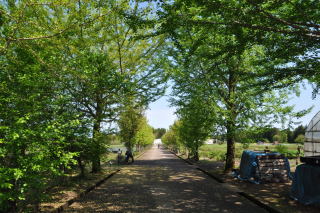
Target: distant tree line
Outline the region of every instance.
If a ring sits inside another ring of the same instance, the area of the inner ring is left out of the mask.
[[[164,128],[154,128],[153,131],[154,134],[156,139],[158,139],[162,138],[162,136],[166,133],[166,129]]]
[[[278,128],[274,127],[257,128],[255,131],[245,131],[241,134],[239,134],[237,138],[236,136],[236,141],[239,142],[246,142],[249,138],[250,142],[260,142],[271,143],[275,142],[282,143],[303,143],[304,141],[304,137],[306,129],[306,126],[300,125],[293,129],[294,130],[286,129],[282,130]],[[244,139],[245,136],[248,139]]]

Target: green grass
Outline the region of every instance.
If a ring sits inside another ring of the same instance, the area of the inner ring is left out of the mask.
[[[113,144],[108,146],[110,146],[110,148],[125,148],[124,144]]]
[[[200,147],[200,157],[204,158],[208,158],[220,161],[222,161],[225,159],[225,155],[227,148],[227,144],[212,144],[208,145],[204,145]],[[270,151],[277,151],[277,145],[264,145],[250,144],[248,149],[247,150],[259,151],[263,151],[266,147],[267,146]],[[297,148],[299,144],[286,144],[282,146],[285,146],[287,150],[284,154],[285,154],[289,157],[291,157],[295,155],[297,151]],[[235,157],[237,158],[241,158],[241,155],[244,149],[241,143],[236,143],[236,152]]]
[[[225,151],[227,148],[227,144],[225,143],[223,144],[207,144],[200,147],[200,151]],[[258,151],[261,150],[261,151],[265,149],[266,145],[264,145],[250,144],[248,150],[254,150]],[[297,146],[300,144],[288,144],[284,146],[287,146],[289,150],[297,150]],[[268,145],[268,148],[273,151],[276,149],[276,145]],[[240,143],[236,143],[236,149],[242,149],[242,144]]]

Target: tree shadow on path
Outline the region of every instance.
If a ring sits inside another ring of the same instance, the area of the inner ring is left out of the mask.
[[[108,181],[73,204],[64,212],[265,212],[265,210],[257,206],[235,193],[229,191],[220,184],[200,172],[195,170],[193,166],[187,165],[182,161],[174,156],[169,152],[161,150],[156,159],[148,159],[148,157],[138,160],[132,165],[125,168]]]

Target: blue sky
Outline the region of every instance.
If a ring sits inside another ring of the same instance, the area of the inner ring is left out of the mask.
[[[176,118],[174,114],[175,109],[173,107],[169,107],[168,96],[164,96],[149,106],[149,110],[146,111],[146,115],[148,119],[150,125],[156,128],[167,128],[173,123]],[[308,114],[296,121],[302,122],[302,124],[307,125],[312,118],[320,109],[320,96],[315,99],[312,99],[312,90],[311,85],[307,84],[305,89],[301,87],[301,92],[300,97],[294,97],[289,101],[289,105],[295,105],[295,110],[297,111],[309,108],[310,106],[314,106],[313,110]]]
[[[169,97],[168,96],[164,96],[149,106],[149,110],[146,111],[146,115],[150,125],[155,128],[167,128],[167,130],[170,125],[172,125],[176,117],[174,114],[175,109],[174,108],[169,106],[169,102],[168,101]]]

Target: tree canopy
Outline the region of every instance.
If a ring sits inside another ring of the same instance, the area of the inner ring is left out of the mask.
[[[314,96],[320,88],[319,60],[320,38],[320,2],[315,0],[269,1],[239,0],[197,0],[141,1],[118,0],[104,1],[82,0],[73,1],[59,0],[55,1],[33,0],[2,0],[0,4],[0,208],[5,211],[17,211],[31,204],[36,207],[43,198],[44,192],[54,178],[64,176],[67,170],[77,164],[83,176],[86,167],[97,173],[101,168],[101,161],[109,142],[105,138],[119,136],[128,148],[150,145],[154,138],[153,131],[144,115],[149,104],[163,95],[169,81],[172,87],[171,105],[176,107],[178,119],[167,131],[163,129],[156,130],[156,137],[162,137],[163,143],[172,149],[187,148],[192,158],[199,159],[198,149],[209,136],[216,135],[225,136],[228,144],[225,170],[229,171],[234,167],[235,141],[251,135],[257,139],[277,140],[302,143],[305,127],[301,126],[292,131],[288,128],[283,130],[269,128],[276,122],[286,125],[310,111],[293,112],[293,107],[287,104],[289,95],[299,93],[298,83],[305,79],[314,84]]]
[[[22,0],[16,1],[0,1],[0,139],[0,208],[5,211],[13,211],[23,208],[30,203],[36,205],[43,199],[44,191],[55,177],[65,175],[66,170],[77,162],[83,174],[85,166],[90,167],[94,173],[100,170],[101,155],[107,151],[104,136],[115,132],[114,126],[128,99],[133,99],[142,108],[162,95],[166,77],[163,71],[164,66],[162,53],[164,41],[163,36],[142,37],[155,30],[151,28],[137,29],[125,15],[129,13],[146,18],[150,9],[148,5],[140,6],[139,2],[119,0],[105,2],[99,1],[57,1],[51,2],[34,0],[28,1]]]

